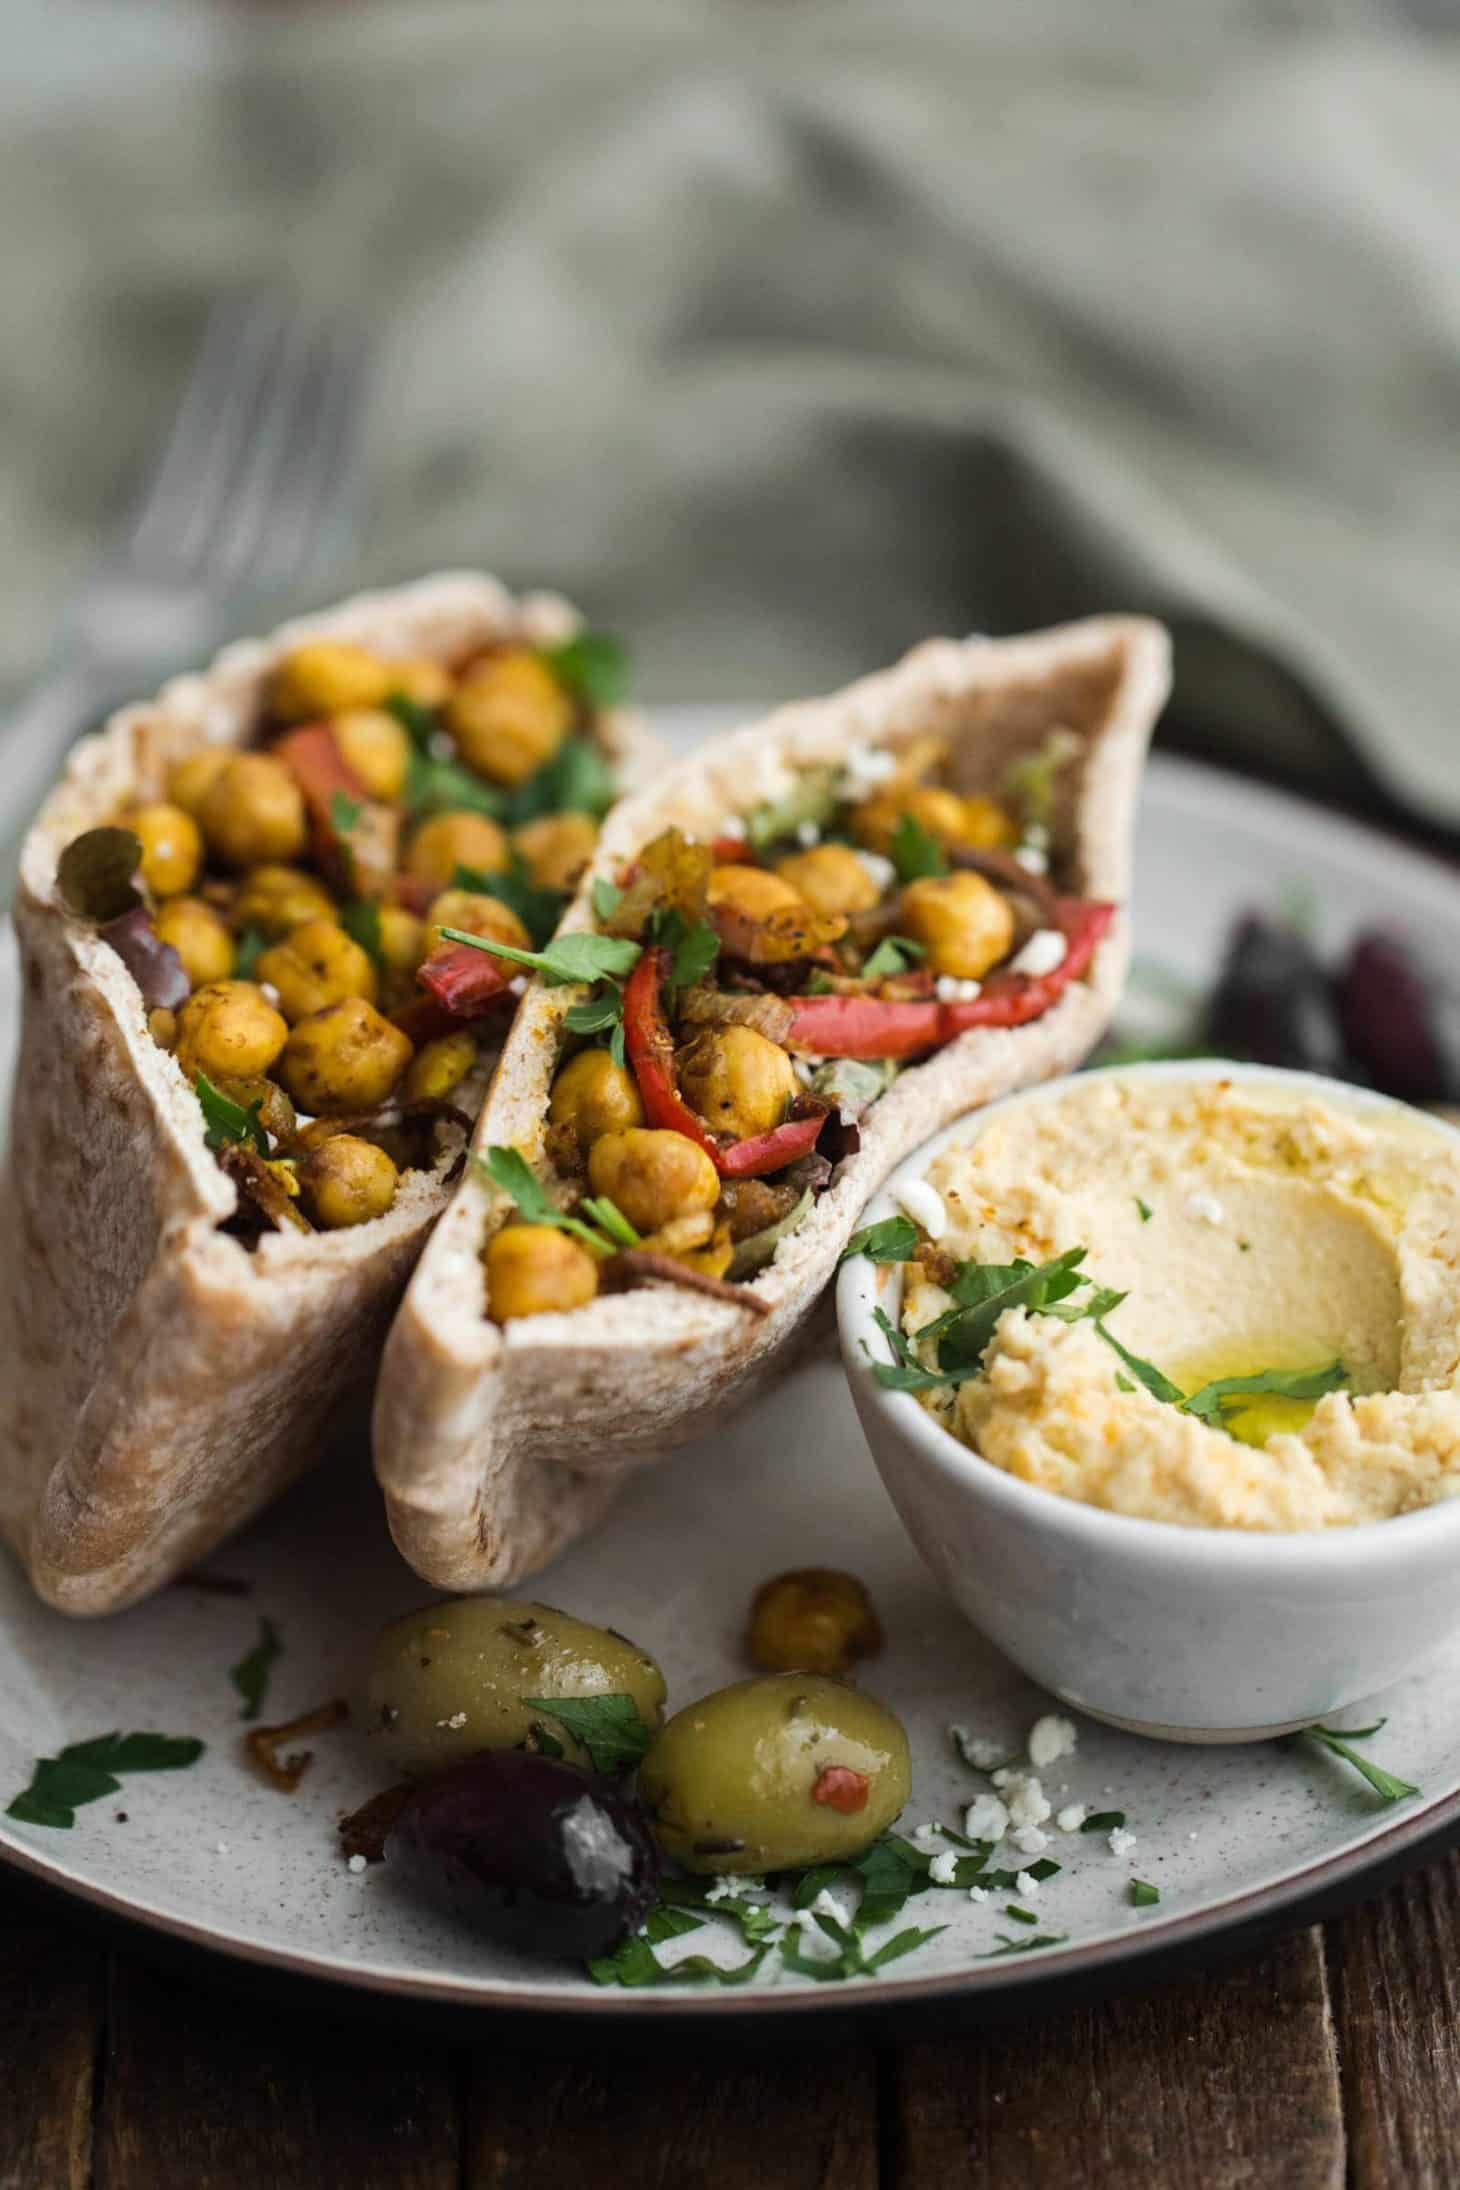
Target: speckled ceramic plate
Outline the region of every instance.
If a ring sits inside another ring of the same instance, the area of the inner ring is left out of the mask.
[[[1348,1891],[1460,1828],[1460,1732],[1452,1702],[1460,1651],[1382,1699],[1389,1724],[1368,1747],[1422,1792],[1386,1807],[1340,1762],[1293,1748],[1187,1749],[1157,1745],[1082,1722],[1077,1749],[1042,1776],[1054,1802],[1123,1812],[1135,1844],[1116,1855],[1104,1835],[1054,1832],[1048,1854],[1063,1866],[1032,1895],[937,1891],[913,1900],[901,1922],[947,1928],[875,1979],[820,1985],[782,1971],[773,1952],[745,1988],[602,1990],[576,1971],[510,1960],[409,1902],[380,1867],[353,1875],[337,1854],[336,1819],[377,1789],[378,1769],[344,1730],[316,1738],[314,1764],[293,1797],[260,1784],[241,1758],[238,1698],[227,1677],[267,1615],[283,1639],[265,1716],[281,1719],[351,1689],[375,1627],[425,1594],[391,1549],[363,1453],[355,1466],[309,1481],[210,1565],[249,1584],[248,1595],[218,1596],[183,1587],[103,1624],[71,1623],[35,1604],[14,1565],[0,1559],[0,1802],[27,1783],[36,1756],[117,1727],[201,1736],[207,1754],[187,1772],[131,1777],[120,1794],[79,1810],[70,1832],[0,1818],[0,1857],[99,1905],[234,1956],[420,1999],[599,2017],[819,2015],[840,2008],[990,2001],[1038,1986],[1111,1981],[1131,1959],[1189,1948]],[[950,1722],[1017,1752],[1046,1703],[937,1595],[879,1487],[829,1340],[733,1427],[641,1479],[596,1537],[559,1562],[540,1586],[549,1599],[632,1633],[664,1664],[676,1704],[743,1673],[737,1639],[753,1586],[781,1566],[810,1563],[850,1567],[870,1585],[889,1638],[868,1684],[904,1717],[912,1738],[916,1794],[902,1826],[960,1816],[981,1786],[950,1750]],[[1375,917],[1421,923],[1438,947],[1460,953],[1460,885],[1441,867],[1324,814],[1185,764],[1155,763],[1141,820],[1136,917],[1143,968],[1131,1015],[1168,1011],[1168,982],[1203,983],[1233,912],[1291,888],[1311,894],[1325,942]],[[662,1953],[703,1952],[728,1965],[745,1953],[730,1925],[716,1919]],[[669,714],[669,733],[686,741],[712,725],[702,711]],[[999,1939],[1059,1935],[1063,1943],[998,1955]],[[1160,1889],[1154,1907],[1128,1905],[1133,1876]],[[1038,1915],[1032,1927],[1002,1913],[1011,1898]],[[13,1036],[13,992],[4,1012],[6,1046]]]

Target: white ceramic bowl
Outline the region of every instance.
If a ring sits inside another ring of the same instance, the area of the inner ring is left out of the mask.
[[[912,1396],[883,1389],[871,1371],[889,1352],[872,1316],[879,1305],[895,1324],[901,1315],[901,1270],[859,1257],[844,1264],[836,1293],[841,1345],[855,1403],[883,1482],[920,1554],[969,1619],[1020,1668],[1067,1703],[1115,1725],[1162,1738],[1210,1742],[1268,1738],[1304,1726],[1384,1690],[1460,1630],[1460,1498],[1357,1528],[1283,1534],[1195,1528],[1113,1514],[1032,1486],[988,1463],[942,1428]],[[1111,1067],[1121,1080],[1237,1078],[1312,1094],[1348,1111],[1417,1114],[1400,1105],[1316,1076],[1220,1062]],[[945,1146],[975,1138],[986,1122],[1016,1104],[1050,1103],[1095,1074],[1049,1082],[956,1122],[909,1156],[863,1213],[862,1224],[895,1214],[897,1186],[921,1177]],[[1441,1134],[1452,1131],[1427,1118],[1417,1121]]]

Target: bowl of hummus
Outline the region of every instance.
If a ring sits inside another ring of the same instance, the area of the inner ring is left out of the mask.
[[[1336,1082],[1266,1068],[1184,1062],[1110,1069],[1045,1084],[955,1123],[905,1162],[867,1211],[837,1288],[843,1354],[860,1417],[885,1485],[922,1556],[971,1620],[1024,1670],[1073,1705],[1132,1729],[1186,1740],[1268,1739],[1383,1691],[1460,1626],[1460,1132],[1407,1107]]]

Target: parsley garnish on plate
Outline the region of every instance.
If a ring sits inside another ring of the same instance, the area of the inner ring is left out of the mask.
[[[945,876],[949,871],[949,862],[941,845],[910,812],[902,812],[891,839],[890,852],[899,882],[905,885],[919,878]]]
[[[1130,1904],[1135,1907],[1144,1907],[1156,1905],[1160,1900],[1159,1888],[1143,1880],[1133,1878],[1129,1882],[1127,1891]]]
[[[1036,1933],[1030,1936],[1022,1937],[1013,1935],[995,1934],[1000,1943],[981,1958],[986,1959],[1034,1951],[1067,1943],[1068,1935]]]
[[[586,932],[572,932],[558,937],[542,950],[527,950],[453,928],[442,927],[443,938],[496,955],[540,973],[548,986],[597,981],[605,977],[619,978],[631,972],[642,952],[637,942]]]
[[[641,1245],[640,1236],[608,1197],[598,1197],[579,1204],[590,1212],[590,1222],[559,1210],[519,1150],[508,1146],[492,1145],[481,1155],[473,1155],[474,1164],[492,1183],[509,1195],[526,1221],[563,1230],[602,1258],[621,1248]]]
[[[204,1754],[205,1743],[192,1737],[173,1737],[150,1732],[112,1733],[66,1746],[56,1756],[38,1759],[30,1784],[9,1803],[5,1814],[22,1821],[64,1830],[75,1826],[75,1810],[119,1790],[121,1773],[183,1770]]]
[[[1349,1734],[1340,1734],[1318,1723],[1289,1738],[1295,1742],[1310,1742],[1336,1755],[1351,1765],[1386,1803],[1398,1801],[1420,1793],[1419,1787],[1396,1776],[1362,1755],[1352,1745],[1353,1741],[1368,1738],[1381,1731],[1388,1720],[1381,1719],[1372,1725],[1354,1730]]]
[[[205,1073],[198,1071],[193,1085],[205,1120],[205,1141],[209,1149],[217,1152],[230,1145],[247,1145],[266,1158],[269,1148],[268,1134],[259,1121],[262,1097],[245,1108],[228,1097],[211,1082]]]
[[[523,1703],[555,1720],[587,1750],[594,1770],[606,1776],[630,1769],[644,1757],[654,1734],[641,1718],[632,1697],[618,1693],[572,1697],[523,1697]]]
[[[1124,1827],[1126,1823],[1126,1813],[1117,1809],[1092,1813],[1083,1820],[1079,1829],[1083,1834],[1105,1834]]]
[[[756,1974],[770,1949],[768,1942],[756,1948],[743,1963],[726,1968],[699,1954],[667,1967],[659,1961],[648,1938],[637,1934],[622,1943],[608,1956],[596,1958],[586,1964],[589,1976],[600,1985],[618,1984],[627,1987],[704,1982],[733,1986],[746,1983]]]
[[[273,1663],[283,1654],[283,1647],[273,1621],[260,1615],[258,1639],[252,1649],[230,1669],[229,1677],[243,1700],[239,1715],[242,1720],[258,1719],[266,1695]]]
[[[906,1216],[896,1215],[855,1231],[839,1259],[843,1261],[859,1255],[865,1256],[874,1263],[902,1263],[909,1259],[917,1245],[918,1233],[916,1225]]]

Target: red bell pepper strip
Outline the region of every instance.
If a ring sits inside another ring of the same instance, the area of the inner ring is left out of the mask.
[[[282,737],[272,750],[288,765],[304,797],[314,826],[332,837],[336,834],[329,813],[336,794],[358,803],[369,799],[368,789],[346,760],[328,721],[305,724]]]
[[[624,993],[625,1051],[636,1081],[649,1127],[676,1131],[703,1149],[722,1176],[740,1178],[757,1177],[781,1168],[813,1148],[825,1121],[824,1115],[791,1120],[768,1132],[726,1145],[718,1142],[679,1093],[674,1076],[672,1036],[660,1000],[669,965],[669,952],[657,947],[644,950],[628,979]]]
[[[828,994],[793,999],[795,1014],[787,1040],[789,1048],[811,1055],[863,1059],[904,1057],[934,1048],[940,1040],[940,1007],[934,999],[897,1001],[859,995]]]
[[[428,878],[411,874],[400,873],[395,876],[391,885],[391,894],[395,903],[418,917],[424,918],[437,897],[442,894],[444,885]]]
[[[456,1025],[477,1018],[503,1002],[512,1003],[511,970],[500,961],[468,945],[443,945],[432,952],[417,971],[417,982]]]
[[[991,975],[978,997],[968,1002],[942,1005],[940,1039],[945,1042],[977,1027],[1013,1028],[1043,1015],[1088,968],[1095,951],[1114,921],[1116,908],[1112,903],[1067,898],[1055,900],[1056,923],[1067,939],[1066,956],[1059,966],[1046,975],[1032,976],[1008,971]]]

